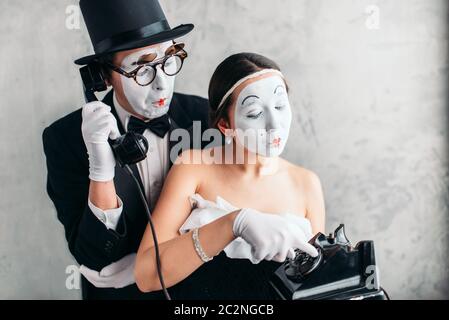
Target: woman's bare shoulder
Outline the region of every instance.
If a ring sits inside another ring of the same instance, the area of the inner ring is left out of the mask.
[[[289,172],[289,173],[294,179],[297,183],[304,187],[309,188],[315,188],[321,185],[320,180],[317,174],[313,171],[300,165],[294,164],[286,160],[283,160],[285,166]]]
[[[174,164],[177,165],[195,164],[195,158],[199,156],[200,155],[202,150],[196,149],[186,149],[188,150],[183,150],[178,156]]]
[[[191,164],[201,166],[207,166],[216,162],[215,159],[216,154],[222,152],[222,147],[214,147],[216,148],[200,149],[190,149],[182,151],[176,160],[174,164]]]
[[[177,182],[181,180],[190,184],[194,184],[196,192],[204,183],[204,182],[210,180],[214,175],[214,168],[217,167],[210,163],[211,156],[206,149],[188,149],[180,153],[169,172],[169,177],[174,177]]]
[[[289,164],[290,171],[293,178],[304,194],[306,199],[306,216],[311,222],[313,233],[320,232],[324,232],[325,228],[325,204],[321,182],[317,174],[311,170],[294,164]]]
[[[213,153],[211,156],[211,151],[207,149],[187,149],[189,150],[182,151],[174,163],[174,167],[178,167],[177,170],[186,171],[199,177],[213,170]]]

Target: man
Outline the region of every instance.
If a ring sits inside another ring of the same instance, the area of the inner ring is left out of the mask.
[[[130,167],[139,179],[151,208],[155,205],[171,162],[169,155],[174,142],[170,142],[169,133],[176,128],[190,128],[194,120],[201,121],[202,129],[207,128],[207,100],[195,96],[173,93],[175,75],[180,71],[187,54],[182,43],[174,43],[175,39],[188,33],[194,28],[190,23],[171,29],[157,0],[80,0],[80,6],[96,54],[77,59],[75,64],[82,65],[94,63],[101,65],[106,82],[112,89],[103,100],[88,103],[80,109],[58,120],[44,130],[43,141],[48,170],[47,191],[56,208],[58,218],[63,224],[70,251],[81,266],[83,299],[149,299],[164,298],[161,292],[146,294],[140,292],[134,282],[133,271],[135,255],[148,221],[148,217],[132,179],[117,163],[108,140],[116,138],[127,131],[141,132],[149,142],[149,149],[146,159]]]

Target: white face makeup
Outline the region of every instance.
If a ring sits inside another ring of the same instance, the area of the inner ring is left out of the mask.
[[[251,152],[267,157],[275,157],[281,154],[286,144],[289,133],[292,117],[290,105],[284,81],[280,76],[275,74],[253,82],[246,86],[239,94],[237,99],[234,113],[235,117],[236,137],[238,142]]]
[[[167,113],[173,94],[174,88],[175,76],[168,76],[160,69],[161,65],[158,65],[155,79],[148,86],[141,86],[132,79],[121,75],[121,80],[125,96],[136,113],[146,118],[152,119],[157,118]],[[139,58],[145,55],[153,54],[157,55],[154,61],[165,56],[166,49],[172,45],[172,41],[168,41],[156,47],[146,48],[128,55],[122,62],[121,68],[128,72],[132,71],[138,67]]]

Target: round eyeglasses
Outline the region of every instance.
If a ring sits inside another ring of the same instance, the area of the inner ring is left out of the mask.
[[[173,76],[179,73],[182,67],[184,60],[187,56],[187,52],[183,49],[184,45],[183,43],[175,43],[165,51],[165,56],[157,60],[141,64],[135,69],[129,72],[127,72],[109,62],[105,63],[110,69],[128,78],[133,78],[136,83],[141,86],[146,86],[153,82],[156,77],[157,70],[157,66],[161,64],[161,69],[167,76]]]

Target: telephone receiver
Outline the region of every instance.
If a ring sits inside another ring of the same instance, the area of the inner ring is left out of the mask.
[[[108,140],[117,161],[121,167],[137,163],[146,158],[146,156],[148,149],[148,140],[141,134],[130,131],[114,140],[110,139]],[[95,92],[99,92],[107,90],[107,85],[102,70],[101,65],[97,62],[93,62],[80,68],[80,74],[82,79],[84,94],[86,102],[98,101]]]

